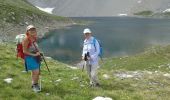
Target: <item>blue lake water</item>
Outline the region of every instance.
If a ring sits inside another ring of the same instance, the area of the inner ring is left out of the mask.
[[[88,25],[80,25],[82,26],[75,25],[67,27],[63,29],[61,29],[55,30],[49,33],[53,35],[51,35],[44,39],[39,43],[40,47],[47,56],[50,56],[55,59],[63,62],[67,62],[71,63],[77,61],[79,61],[81,57],[81,53],[84,36],[83,35],[83,29],[87,27],[91,29],[93,33],[93,37],[94,36],[102,42],[102,44],[104,51],[104,56],[107,57],[118,56],[122,56],[133,55],[144,51],[144,49],[153,45],[157,45],[168,44],[170,43],[170,19],[161,19],[141,18],[119,17],[104,17],[96,18],[98,17],[94,17],[92,18],[72,18],[74,19],[87,21],[91,21],[92,23]]]

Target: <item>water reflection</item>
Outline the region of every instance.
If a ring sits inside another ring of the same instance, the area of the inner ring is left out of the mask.
[[[89,20],[95,22],[90,25],[86,26],[72,26],[68,28],[64,29],[56,30],[51,32],[52,35],[48,37],[39,43],[41,47],[46,54],[47,55],[64,62],[73,62],[81,59],[81,52],[83,41],[83,29],[87,27],[91,28],[93,35],[97,37],[102,43],[104,50],[104,56],[108,57],[109,56],[119,56],[130,55],[135,54],[141,52],[147,47],[151,45],[160,44],[169,44],[170,42],[170,20],[168,19],[147,19],[135,18],[121,17],[110,18],[106,17],[108,18],[75,18],[78,19]]]

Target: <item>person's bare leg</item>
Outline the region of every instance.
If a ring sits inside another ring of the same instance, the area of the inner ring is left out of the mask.
[[[37,70],[33,70],[32,73],[32,84],[34,84],[38,83],[39,77],[39,73],[40,75],[39,70],[38,68]]]

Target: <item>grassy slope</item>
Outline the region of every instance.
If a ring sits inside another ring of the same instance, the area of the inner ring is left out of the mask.
[[[130,57],[124,57],[117,59],[119,58],[112,58],[108,59],[105,63],[105,67],[107,66],[108,69],[120,69],[131,70],[133,71],[137,69],[141,70],[145,70],[154,71],[158,70],[166,72],[169,72],[169,70],[167,70],[169,66],[170,65],[166,65],[170,63],[170,46],[165,47],[161,46],[156,46],[158,47],[153,47],[149,49],[148,49],[143,53]],[[115,65],[112,65],[113,64]]]
[[[13,100],[29,100],[27,99],[36,100],[90,100],[97,96],[107,96],[112,98],[115,100],[157,100],[155,99],[164,100],[168,100],[170,95],[170,78],[162,75],[169,72],[169,68],[167,64],[169,64],[170,54],[169,56],[170,50],[170,46],[164,47],[163,48],[159,47],[153,48],[144,53],[135,56],[120,58],[111,58],[106,61],[100,70],[99,75],[101,82],[102,86],[99,88],[90,88],[87,83],[88,79],[85,72],[81,73],[81,70],[74,70],[67,67],[67,65],[61,63],[53,60],[48,60],[47,62],[49,66],[52,73],[52,76],[49,75],[43,63],[42,66],[42,79],[43,89],[41,93],[33,93],[30,87],[31,85],[30,71],[29,73],[23,73],[22,70],[24,69],[22,64],[20,60],[17,62],[14,51],[14,46],[10,44],[6,45],[2,44],[0,46],[0,87],[1,91],[0,92],[0,99]],[[121,79],[115,76],[116,73],[131,72],[133,71],[137,71],[143,74],[141,78],[127,78]],[[2,80],[9,77],[13,78],[12,84],[7,84]],[[101,76],[104,74],[109,74],[110,78],[106,80]],[[54,81],[60,79],[62,80],[59,83]],[[74,77],[78,77],[78,79],[72,80]],[[146,70],[152,73],[145,73]],[[81,87],[80,84],[85,85],[84,87]],[[46,93],[51,94],[47,96]],[[82,82],[80,83],[80,79]],[[160,66],[162,67],[157,67]]]
[[[149,11],[143,11],[135,13],[134,14],[134,15],[139,16],[147,17],[151,17],[154,18],[152,17],[159,18],[170,18],[170,12],[160,13],[155,13],[151,11],[147,10]]]
[[[152,16],[153,12],[151,11],[142,11],[140,12],[134,13],[134,15],[145,16]]]
[[[38,35],[42,36],[46,34],[45,33],[51,30],[64,27],[70,25],[74,24],[73,23],[72,19],[59,16],[57,16],[41,11],[37,8],[33,6],[25,0],[0,0],[0,37],[0,41],[7,41],[5,42],[13,41],[16,35],[25,33],[25,27],[30,24],[32,24],[36,26],[37,27]]]
[[[43,17],[47,19],[65,20],[66,20],[66,18],[61,17],[48,14],[39,10],[30,4],[25,1],[27,0],[0,0],[0,18],[2,19],[6,18],[6,22],[13,23],[17,23],[25,19],[26,18],[28,18],[30,16],[35,17],[37,16],[39,18]],[[16,19],[12,19],[13,16]],[[10,13],[13,12],[15,13]]]

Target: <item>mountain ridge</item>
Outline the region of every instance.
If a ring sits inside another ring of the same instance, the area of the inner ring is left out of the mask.
[[[59,0],[35,0],[37,1],[32,0],[28,0],[31,4],[42,7],[46,8],[47,7],[54,7],[53,14],[69,17],[92,17],[114,16],[134,16],[134,13],[136,13],[147,10],[152,11],[155,13],[161,12],[165,10],[170,8],[170,1],[168,0],[125,0],[109,0],[105,1],[93,0],[85,0],[87,1],[81,0],[73,0],[75,1],[69,0],[63,0],[65,1]]]

